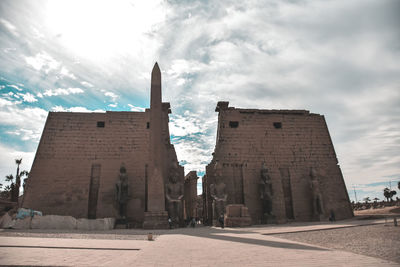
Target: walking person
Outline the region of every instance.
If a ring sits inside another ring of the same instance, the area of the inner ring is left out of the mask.
[[[218,220],[222,229],[224,229],[224,216],[222,212]]]
[[[169,229],[172,229],[172,220],[170,216],[168,219]]]

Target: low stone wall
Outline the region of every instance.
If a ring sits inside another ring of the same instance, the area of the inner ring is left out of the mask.
[[[91,219],[87,219],[83,218],[79,219],[69,216],[50,215],[42,216],[38,216],[36,215],[32,217],[26,217],[23,219],[15,219],[11,221],[5,218],[4,221],[2,217],[1,223],[3,221],[5,222],[0,225],[2,228],[23,229],[48,229],[71,230],[109,230],[114,229],[115,222],[115,218]]]

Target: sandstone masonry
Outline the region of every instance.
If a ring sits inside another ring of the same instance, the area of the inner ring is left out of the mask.
[[[219,113],[218,120],[217,139],[212,161],[206,168],[206,174],[203,179],[204,215],[205,223],[212,224],[216,220],[213,208],[213,201],[209,186],[215,182],[215,169],[217,164],[221,169],[223,182],[226,184],[227,200],[226,204],[244,204],[248,209],[253,223],[263,223],[264,212],[260,198],[260,188],[261,172],[263,164],[267,167],[271,178],[273,196],[272,207],[275,222],[323,220],[334,214],[336,219],[345,219],[353,216],[346,188],[324,117],[305,110],[274,110],[242,109],[229,107],[227,102],[219,102],[216,109]],[[313,189],[310,174],[310,169],[316,174],[322,196],[318,200],[321,205],[322,214],[316,217],[313,207]]]

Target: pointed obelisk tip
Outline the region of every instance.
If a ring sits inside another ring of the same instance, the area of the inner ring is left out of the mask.
[[[160,69],[157,62],[156,62],[153,68],[152,73],[156,72],[160,73]]]

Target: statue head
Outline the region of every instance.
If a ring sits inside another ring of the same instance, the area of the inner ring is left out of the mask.
[[[268,174],[268,169],[266,163],[267,162],[263,162],[262,164],[261,173],[261,177],[263,181],[266,181],[270,179],[269,172]]]
[[[126,168],[123,166],[120,167],[120,172],[121,174],[126,173]]]
[[[315,168],[313,167],[311,167],[310,170],[310,176],[312,180],[315,180],[317,177],[317,172]]]
[[[268,173],[268,170],[266,162],[264,161],[262,164],[262,170],[266,170]]]
[[[175,174],[176,173],[171,172],[169,176],[169,181],[172,183],[177,183],[177,178]]]
[[[121,165],[120,170],[120,172],[119,177],[121,181],[126,182],[127,180],[127,176],[126,169],[124,165]]]
[[[221,181],[222,177],[222,170],[219,162],[217,161],[219,160],[217,160],[214,166],[215,181],[217,182]]]
[[[178,180],[178,174],[179,176],[178,167],[178,163],[177,161],[173,161],[170,166],[169,173],[169,181],[173,183],[176,183]]]

